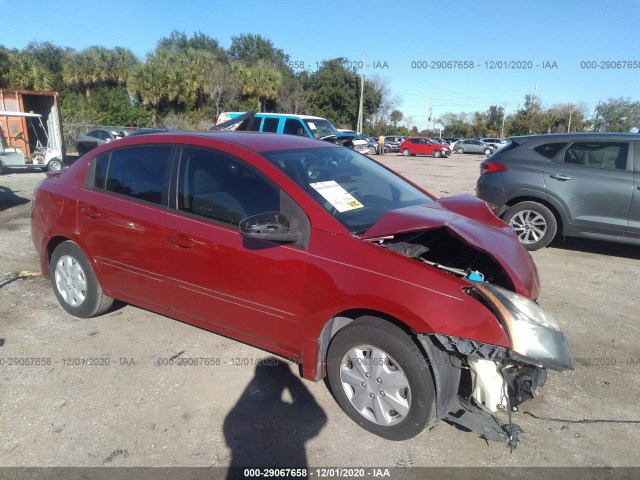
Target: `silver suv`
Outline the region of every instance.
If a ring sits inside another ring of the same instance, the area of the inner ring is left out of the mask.
[[[640,244],[640,136],[632,134],[604,133],[560,134],[511,137],[511,142],[482,162],[476,189],[477,196],[498,207],[497,215],[514,228],[522,244],[530,251],[547,246],[557,234],[635,244]]]

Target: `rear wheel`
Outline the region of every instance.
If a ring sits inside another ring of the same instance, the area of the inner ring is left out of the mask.
[[[103,313],[109,309],[113,303],[113,299],[104,294],[99,284],[89,261],[79,247],[71,241],[65,241],[56,247],[51,257],[50,265],[51,279],[55,295],[61,305],[68,313],[81,318],[89,318]]]
[[[487,148],[484,150],[484,154],[487,155],[491,154],[492,152],[493,151],[489,148]]]
[[[327,373],[330,386],[337,401],[348,416],[363,428],[386,439],[401,440],[411,438],[421,432],[432,417],[435,406],[435,389],[425,357],[408,335],[394,325],[374,317],[366,317],[341,329],[331,341],[327,358]]]
[[[405,156],[409,156],[410,154],[410,153],[409,149],[403,149],[402,154]]]
[[[513,228],[520,241],[525,248],[530,251],[537,250],[546,246],[552,241],[556,234],[557,228],[557,222],[555,216],[546,206],[536,202],[530,201],[526,201],[517,204],[510,208],[503,216],[503,220]]]

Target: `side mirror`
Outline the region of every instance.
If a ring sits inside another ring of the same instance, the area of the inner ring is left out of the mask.
[[[249,238],[279,242],[295,242],[301,239],[302,235],[296,227],[295,222],[292,226],[290,221],[284,215],[279,212],[269,212],[250,216],[240,221],[240,235]]]

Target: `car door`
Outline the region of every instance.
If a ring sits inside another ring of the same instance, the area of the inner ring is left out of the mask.
[[[634,187],[632,190],[632,198],[628,221],[628,233],[633,236],[640,237],[640,141],[635,141],[633,144],[633,169]]]
[[[166,188],[168,184],[172,146],[165,145],[131,147],[104,153],[93,159],[87,175],[86,188],[78,191],[78,228],[79,238],[85,251],[90,252],[100,272],[104,287],[118,298],[130,299],[165,307],[167,303],[163,269],[164,227],[167,199]]]
[[[176,203],[167,215],[165,247],[165,272],[173,290],[171,308],[180,314],[187,315],[202,325],[294,356],[299,354],[301,340],[300,319],[307,252],[304,246],[253,240],[240,236],[238,224],[241,219],[255,214],[283,210],[282,199],[287,197],[272,183],[241,160],[221,151],[184,146],[181,151],[176,183]]]
[[[432,155],[436,148],[436,144],[430,140],[428,139],[424,139],[424,143],[423,148],[424,154],[428,155]]]
[[[568,216],[569,228],[585,231],[620,234],[626,230],[631,203],[634,181],[630,153],[630,141],[621,141],[586,140],[573,142],[546,164],[544,173],[545,187],[549,195],[561,204]]]

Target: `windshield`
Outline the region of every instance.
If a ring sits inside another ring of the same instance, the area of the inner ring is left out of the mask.
[[[354,234],[364,233],[388,211],[420,204],[435,204],[434,200],[393,173],[374,161],[349,149],[341,147],[326,147],[320,148],[262,152],[262,155],[282,170]]]
[[[304,121],[313,135],[313,138],[320,139],[330,136],[337,136],[340,134],[335,127],[328,120],[322,119],[306,119]]]

